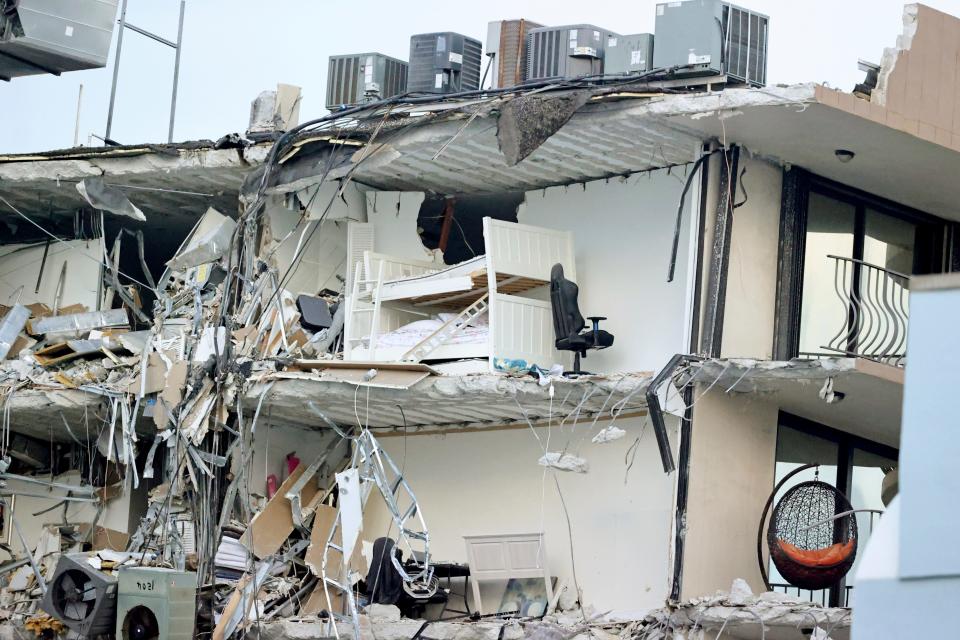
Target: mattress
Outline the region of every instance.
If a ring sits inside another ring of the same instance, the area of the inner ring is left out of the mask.
[[[377,337],[377,348],[389,348],[394,347],[411,348],[426,338],[437,330],[455,314],[442,313],[430,318],[413,322]],[[473,320],[471,325],[464,327],[444,343],[446,344],[486,344],[489,334],[489,327],[485,315]],[[369,335],[364,340],[366,346],[369,346]]]
[[[465,276],[469,276],[475,272],[486,268],[486,255],[480,255],[463,262],[430,273],[387,281],[384,284],[384,288],[395,283],[408,283],[422,281],[439,280]]]

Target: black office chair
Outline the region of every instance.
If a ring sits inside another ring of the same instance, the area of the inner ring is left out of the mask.
[[[562,265],[558,263],[553,266],[551,273],[550,292],[556,340],[555,345],[557,349],[576,352],[573,374],[581,374],[580,363],[581,356],[585,357],[588,350],[609,348],[614,343],[614,335],[599,329],[599,322],[607,319],[603,317],[588,317],[592,324],[592,330],[583,331],[586,323],[580,312],[578,304],[578,286],[565,278]]]

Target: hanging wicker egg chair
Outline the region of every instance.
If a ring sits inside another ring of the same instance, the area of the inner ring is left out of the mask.
[[[832,586],[845,576],[855,561],[857,549],[857,527],[856,516],[847,498],[832,485],[816,480],[801,483],[788,490],[775,507],[767,531],[767,543],[771,559],[784,579],[792,585],[806,590],[818,590]]]

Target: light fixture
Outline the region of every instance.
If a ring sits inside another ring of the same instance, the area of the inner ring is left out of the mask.
[[[845,149],[837,149],[834,153],[838,160],[843,163],[848,163],[857,155],[853,151]]]

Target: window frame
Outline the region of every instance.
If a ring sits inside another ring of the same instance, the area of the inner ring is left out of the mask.
[[[789,360],[799,356],[802,299],[808,210],[811,192],[851,205],[855,208],[854,243],[853,258],[863,259],[866,213],[868,209],[917,225],[918,231],[914,259],[913,274],[938,273],[951,270],[960,264],[960,234],[956,234],[956,225],[932,215],[839,183],[799,168],[784,170],[780,216],[778,267],[773,354],[775,360]]]

